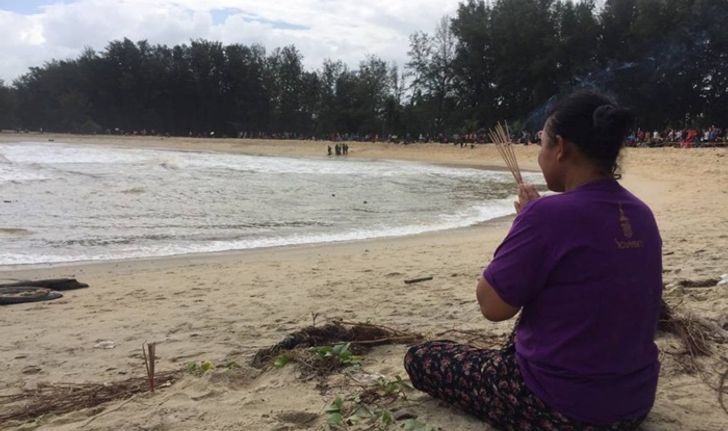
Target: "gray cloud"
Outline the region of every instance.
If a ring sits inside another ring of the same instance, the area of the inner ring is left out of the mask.
[[[0,56],[3,60],[0,70],[0,78],[8,82],[27,72],[29,67],[42,65],[46,60],[76,57],[86,46],[101,51],[109,41],[127,37],[135,41],[147,39],[150,43],[171,45],[185,43],[192,39],[202,38],[226,43],[261,44],[269,49],[294,43],[303,54],[306,67],[318,68],[325,58],[340,59],[354,67],[370,53],[402,65],[406,60],[409,33],[420,30],[431,32],[442,15],[453,15],[460,0],[423,0],[415,2],[402,0],[371,0],[365,3],[357,0],[282,0],[266,2],[255,0],[211,0],[203,2],[192,0],[78,0],[71,3],[56,3],[41,7],[30,15],[0,10],[0,26],[6,34],[0,40]]]

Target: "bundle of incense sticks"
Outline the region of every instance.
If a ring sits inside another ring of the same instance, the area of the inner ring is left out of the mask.
[[[506,122],[504,126],[500,122],[496,124],[495,128],[489,131],[488,133],[491,140],[495,145],[513,176],[517,184],[523,184],[523,181],[513,146],[510,140],[510,133]]]

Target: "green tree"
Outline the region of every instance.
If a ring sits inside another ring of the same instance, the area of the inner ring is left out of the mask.
[[[593,0],[588,0],[577,3],[570,1],[558,2],[553,5],[554,23],[557,41],[554,54],[559,84],[570,81],[572,77],[581,75],[595,69],[599,65],[598,52],[598,45],[600,33],[599,23],[594,13],[595,6]]]
[[[606,0],[599,17],[601,32],[599,53],[603,62],[624,62],[634,55],[633,46],[631,42],[632,36],[630,30],[638,12],[637,5],[637,0]]]
[[[317,133],[325,135],[330,135],[340,131],[338,128],[340,112],[341,112],[337,97],[338,85],[342,76],[349,71],[342,61],[337,61],[325,60],[319,74],[319,95],[320,99],[317,122]]]
[[[492,124],[495,118],[495,106],[493,102],[497,95],[494,79],[494,60],[495,50],[490,26],[492,10],[490,6],[481,0],[470,0],[459,5],[457,13],[451,24],[453,33],[457,39],[456,52],[454,63],[454,85],[459,107],[466,120],[481,126]]]
[[[274,50],[268,59],[268,80],[273,110],[273,130],[279,132],[299,130],[304,121],[301,99],[303,87],[303,75],[302,54],[292,45]]]
[[[259,45],[254,45],[250,47],[235,44],[225,48],[228,65],[226,72],[226,79],[231,87],[234,108],[230,112],[229,124],[235,129],[234,133],[247,132],[251,133],[266,130],[270,124],[272,112],[269,90],[265,85],[266,71],[266,56],[265,49]]]
[[[497,92],[494,101],[496,114],[502,119],[515,120],[531,109],[557,92],[559,79],[557,64],[558,51],[556,34],[551,7],[553,0],[498,0],[494,4],[490,18],[491,38],[493,46],[492,84]]]
[[[454,64],[456,53],[456,40],[449,21],[449,17],[442,17],[432,36],[422,32],[413,34],[410,38],[409,61],[406,66],[411,70],[413,92],[417,95],[418,103],[429,106],[425,110],[429,115],[432,127],[429,131],[434,134],[446,132],[452,122],[447,120],[453,115],[455,105]]]
[[[15,95],[13,89],[6,86],[4,82],[0,79],[0,130],[5,129],[16,128],[17,126],[15,99]]]

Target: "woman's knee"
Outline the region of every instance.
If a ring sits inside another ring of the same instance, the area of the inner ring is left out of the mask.
[[[412,377],[414,370],[418,368],[418,362],[420,362],[422,358],[422,352],[426,347],[427,342],[423,344],[415,345],[410,347],[404,357],[404,367],[408,374]]]

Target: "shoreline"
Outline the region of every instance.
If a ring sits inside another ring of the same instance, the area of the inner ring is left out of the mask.
[[[238,154],[267,157],[292,157],[271,151],[261,154],[252,154],[240,148],[237,150],[211,149],[204,147],[191,148],[186,146],[175,145],[175,138],[113,135],[38,134],[28,134],[2,133],[0,137],[0,143],[25,143],[70,144],[127,149],[167,150],[191,153]],[[99,264],[125,262],[137,262],[149,260],[162,261],[178,258],[193,258],[207,255],[214,256],[222,256],[230,254],[254,252],[258,250],[277,249],[292,247],[312,247],[362,241],[371,241],[425,235],[480,226],[502,218],[513,218],[515,213],[481,221],[465,226],[428,230],[423,232],[397,235],[385,235],[359,239],[287,244],[239,249],[182,253],[166,255],[144,256],[123,258],[95,259],[59,262],[46,262],[22,264],[0,264],[0,275],[5,272],[28,271]],[[389,161],[422,164],[455,168],[464,168],[491,171],[506,172],[509,168],[495,164],[487,165],[475,163],[445,163],[419,160],[385,159],[380,157],[366,158],[353,155],[353,159],[367,161]],[[254,143],[267,141],[227,138],[192,138],[193,145],[203,145],[209,142],[222,141],[227,143],[244,144],[247,140]],[[138,145],[138,141],[146,142],[148,138],[163,141],[168,145],[150,147]],[[322,160],[331,159],[331,156],[317,156],[310,154],[293,157]],[[327,145],[333,141],[279,141],[286,145],[291,142],[320,143]],[[18,140],[24,136],[45,137],[47,141],[37,140]],[[365,145],[370,144],[400,145],[401,144],[361,142]],[[531,173],[541,173],[533,169],[523,169],[522,172]],[[107,143],[88,142],[98,137]],[[449,144],[430,144],[439,146]]]
[[[507,232],[512,215],[471,226],[404,236],[134,260],[108,261],[41,268],[0,269],[0,278],[40,278],[73,277],[91,287],[64,292],[63,299],[1,307],[0,317],[6,338],[0,347],[0,396],[35,389],[40,385],[110,383],[145,375],[140,349],[142,342],[157,342],[158,371],[183,370],[189,362],[209,361],[218,367],[201,377],[186,374],[177,383],[160,391],[56,416],[45,416],[29,422],[0,424],[2,429],[71,431],[93,421],[86,429],[238,429],[265,430],[322,429],[326,420],[323,409],[337,397],[351,396],[360,388],[338,373],[323,381],[301,379],[294,366],[260,371],[248,365],[258,349],[274,345],[289,334],[313,323],[336,319],[367,322],[436,337],[450,329],[475,332],[496,339],[509,333],[514,322],[488,323],[481,316],[474,296],[476,279]],[[651,207],[661,229],[666,302],[680,315],[695,316],[717,330],[709,342],[713,354],[699,358],[700,372],[686,370],[681,362],[685,354],[680,338],[662,333],[657,339],[662,364],[656,404],[642,427],[644,431],[723,430],[726,421],[715,392],[728,355],[728,286],[686,288],[680,281],[714,279],[728,271],[728,189],[728,149],[629,149],[625,153],[625,174],[621,183]],[[390,144],[354,143],[350,157],[420,161],[461,166],[501,164],[496,148],[462,149],[440,144]],[[413,392],[407,404],[419,421],[447,430],[481,431],[488,426],[423,394]],[[207,139],[195,140],[181,139],[173,145],[189,149],[236,147],[236,152],[298,157],[321,153],[321,142],[247,142],[220,145]],[[406,377],[401,363],[407,346],[395,344],[376,347],[363,357],[361,372],[364,377]],[[534,169],[538,147],[516,147],[521,165]],[[128,139],[129,146],[147,148],[154,140]],[[403,280],[432,275],[433,280],[407,285]],[[309,417],[310,423],[291,422],[293,417]],[[231,360],[241,367],[233,370],[223,367]],[[108,341],[114,348],[94,347]]]
[[[192,259],[196,260],[209,258],[209,260],[260,252],[273,253],[290,249],[323,249],[343,245],[363,243],[389,242],[394,239],[414,237],[425,240],[434,240],[441,236],[445,236],[450,234],[469,233],[478,229],[488,229],[491,225],[509,222],[514,218],[515,213],[482,221],[466,226],[440,229],[411,234],[395,235],[356,239],[319,242],[268,246],[240,249],[235,249],[205,252],[196,252],[156,256],[105,259],[59,262],[0,265],[0,280],[4,279],[2,275],[9,272],[16,273],[35,271],[49,271],[57,269],[66,269],[70,270],[99,265],[121,264],[125,263],[136,264],[144,262],[163,264],[181,260],[185,261]]]

